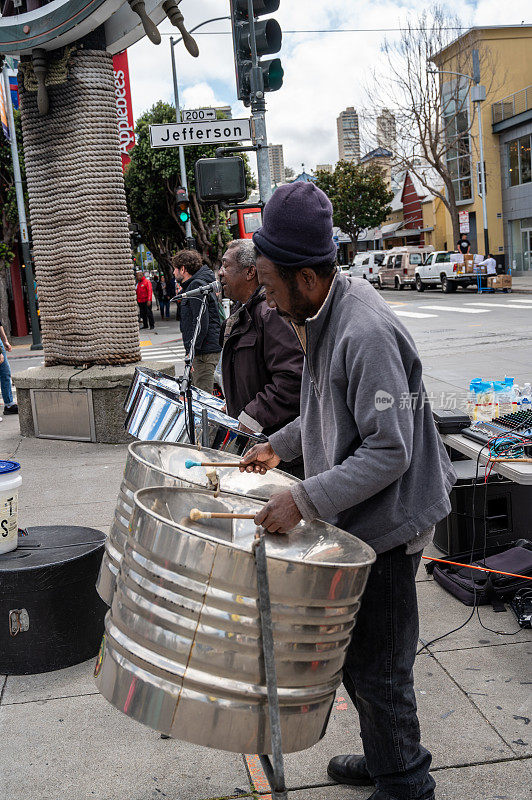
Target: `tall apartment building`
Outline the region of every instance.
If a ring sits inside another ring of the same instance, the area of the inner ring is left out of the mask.
[[[376,133],[378,146],[386,149],[392,152],[395,152],[396,146],[396,122],[394,114],[388,109],[384,108],[377,118],[376,127]]]
[[[358,115],[354,107],[348,107],[337,117],[337,128],[339,159],[351,162],[358,163],[360,159],[360,136]]]
[[[269,145],[269,160],[272,184],[286,183],[283,150],[283,145]]]

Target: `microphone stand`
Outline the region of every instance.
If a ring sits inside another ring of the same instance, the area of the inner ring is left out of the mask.
[[[195,351],[196,343],[201,327],[202,318],[207,304],[209,294],[215,290],[210,287],[199,287],[202,292],[201,301],[201,307],[196,322],[188,354],[185,358],[185,366],[180,384],[180,394],[184,402],[188,419],[187,431],[189,436],[190,444],[195,445],[195,428],[192,401],[192,376],[191,378],[192,365],[195,355]],[[178,295],[171,300],[176,302],[181,299]],[[199,296],[187,299],[200,300]]]

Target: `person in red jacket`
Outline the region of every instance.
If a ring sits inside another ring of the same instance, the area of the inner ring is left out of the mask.
[[[142,323],[142,328],[154,330],[154,317],[151,309],[153,296],[152,284],[142,271],[136,272],[136,296]]]

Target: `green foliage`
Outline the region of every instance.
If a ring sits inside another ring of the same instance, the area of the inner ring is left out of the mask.
[[[6,139],[2,132],[0,132],[0,210],[2,225],[0,244],[0,269],[3,269],[13,261],[19,228],[14,177],[10,144]],[[20,167],[23,181],[25,177],[20,116],[19,112],[14,112],[15,126],[18,142]]]
[[[339,161],[333,173],[318,171],[316,183],[328,196],[333,206],[333,223],[350,237],[356,251],[358,235],[365,229],[376,227],[384,221],[390,212],[389,204],[393,197],[393,192],[389,191],[384,180],[381,170],[375,166],[356,165],[345,161]]]
[[[137,121],[136,130],[137,143],[130,152],[131,162],[125,173],[126,194],[131,220],[140,226],[144,241],[167,275],[170,271],[172,254],[185,246],[185,226],[179,219],[175,192],[180,186],[179,151],[177,147],[154,149],[150,148],[149,129],[150,124],[161,124],[175,121],[175,108],[171,105],[160,100]],[[231,238],[228,225],[228,216],[215,205],[203,205],[198,202],[195,191],[194,165],[197,159],[215,156],[215,145],[184,147],[190,204],[191,222],[198,249],[206,263],[213,265],[220,260],[225,245]],[[253,181],[246,161],[248,187],[252,187]]]

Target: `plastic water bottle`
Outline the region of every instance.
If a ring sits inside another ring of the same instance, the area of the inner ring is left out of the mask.
[[[477,420],[477,408],[479,387],[482,382],[482,378],[479,378],[471,380],[467,398],[466,409],[468,415],[472,421]]]
[[[501,382],[501,388],[498,394],[498,403],[497,416],[501,417],[512,413],[513,409],[513,379],[505,378],[503,382]]]
[[[492,383],[488,381],[481,381],[481,382],[478,388],[478,397],[476,407],[478,421],[489,421],[493,418],[494,410],[494,393]]]
[[[532,388],[530,382],[525,383],[521,394],[521,399],[520,410],[532,410]]]

